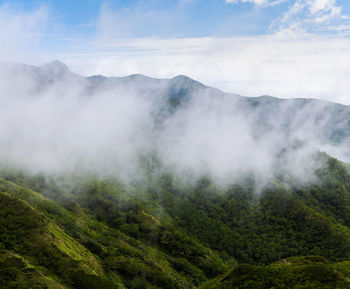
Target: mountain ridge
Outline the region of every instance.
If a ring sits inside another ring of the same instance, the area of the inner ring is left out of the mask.
[[[42,70],[44,73],[53,74],[53,77],[60,77],[64,74],[68,74],[80,77],[81,78],[99,80],[111,80],[115,79],[122,80],[140,80],[147,80],[157,82],[170,82],[168,81],[179,82],[179,81],[183,84],[179,86],[186,86],[187,83],[191,86],[198,86],[202,88],[206,88],[213,89],[220,93],[228,95],[237,96],[242,98],[246,98],[252,101],[257,100],[262,100],[265,102],[266,100],[279,101],[303,101],[307,102],[318,101],[331,104],[337,104],[343,106],[349,106],[349,105],[321,99],[315,98],[302,98],[298,97],[288,98],[280,98],[276,96],[269,95],[251,96],[244,96],[240,95],[230,92],[225,92],[221,90],[214,87],[208,86],[188,76],[180,74],[175,76],[171,78],[158,78],[150,77],[146,75],[142,74],[132,74],[124,76],[112,76],[96,75],[82,76],[71,71],[68,66],[64,63],[58,60],[54,60],[40,66],[18,63],[1,63],[8,67],[16,69],[16,71],[24,70],[25,71],[31,71],[29,70],[37,71]]]

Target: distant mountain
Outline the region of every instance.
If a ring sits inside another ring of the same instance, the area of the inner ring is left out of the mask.
[[[14,83],[29,82],[31,93],[42,92],[48,89],[54,89],[54,84],[64,83],[66,89],[72,89],[80,84],[84,88],[87,95],[94,95],[102,91],[117,92],[122,90],[170,100],[170,104],[176,106],[189,100],[195,96],[205,95],[209,97],[231,99],[232,106],[249,117],[257,128],[282,130],[286,133],[291,132],[298,135],[307,141],[315,141],[331,145],[349,144],[350,130],[350,106],[314,99],[297,98],[293,99],[282,99],[270,96],[246,97],[223,92],[215,88],[209,87],[184,75],[179,75],[171,79],[157,79],[138,74],[121,77],[107,77],[99,75],[84,77],[72,73],[66,65],[58,61],[54,61],[40,67],[21,64],[6,64],[0,73],[10,75]],[[15,86],[11,90],[21,89],[21,85]]]

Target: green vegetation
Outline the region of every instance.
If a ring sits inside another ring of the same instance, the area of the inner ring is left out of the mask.
[[[74,184],[57,186],[55,181],[39,175],[33,176],[16,171],[5,170],[1,171],[0,189],[0,288],[222,288],[350,288],[350,177],[345,164],[323,155],[327,163],[325,167],[316,172],[317,178],[313,183],[299,185],[291,178],[276,178],[257,195],[254,191],[254,181],[247,179],[224,190],[205,178],[193,185],[180,184],[170,173],[155,177],[151,175],[148,186],[125,186],[115,181],[98,179],[93,177],[78,178]]]
[[[317,289],[350,288],[350,279],[339,270],[334,270],[338,265],[329,263],[323,257],[302,257],[300,258],[290,258],[284,259],[280,262],[266,266],[257,266],[245,264],[239,265],[230,272],[211,281],[201,287],[201,289],[218,289],[245,288],[249,289],[262,288],[270,288],[289,289],[287,288],[310,289],[314,288]]]
[[[164,226],[135,203],[124,200],[118,194],[118,187],[107,182],[92,181],[80,188],[84,191],[77,194],[80,204],[72,200],[63,200],[62,204],[52,201],[29,189],[23,188],[8,181],[0,180],[1,189],[0,198],[0,232],[1,248],[7,252],[13,252],[27,259],[43,273],[53,278],[68,288],[131,288],[190,288],[230,268],[216,253],[200,244],[194,239],[177,230],[170,225]]]
[[[42,273],[40,269],[32,265],[26,260],[20,256],[9,252],[4,251],[0,251],[0,288],[37,288],[64,289],[65,287],[60,284],[55,280],[50,277],[46,276]]]

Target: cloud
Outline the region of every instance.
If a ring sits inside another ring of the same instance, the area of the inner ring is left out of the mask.
[[[235,4],[240,3],[251,3],[258,6],[273,6],[290,0],[225,0],[226,3],[231,3]]]
[[[0,67],[0,166],[6,165],[51,176],[61,176],[88,173],[104,177],[113,177],[128,182],[144,181],[147,175],[143,169],[152,155],[161,166],[161,173],[171,171],[175,175],[191,182],[205,176],[211,177],[220,184],[231,184],[247,176],[257,176],[257,181],[261,184],[266,184],[278,169],[284,168],[290,174],[302,180],[309,181],[314,171],[320,164],[312,160],[314,147],[301,147],[283,153],[286,144],[293,144],[299,135],[307,136],[310,140],[318,130],[313,121],[314,105],[298,111],[290,125],[297,128],[287,138],[284,130],[260,129],[265,126],[257,116],[263,114],[270,119],[272,126],[279,127],[282,123],[278,116],[257,110],[250,111],[242,102],[240,98],[229,95],[213,95],[206,90],[199,90],[193,93],[187,103],[171,113],[167,110],[165,93],[169,87],[182,87],[186,82],[180,77],[170,82],[166,80],[153,82],[143,77],[133,77],[123,81],[114,79],[100,84],[88,82],[81,78],[70,74],[62,64],[54,63],[41,68],[22,66]],[[282,151],[285,158],[281,163],[282,167],[276,164]],[[280,110],[288,111],[288,104]]]
[[[29,55],[32,53],[37,51],[40,43],[46,31],[47,23],[49,19],[49,9],[44,4],[32,10],[23,10],[15,5],[11,5],[5,2],[6,3],[0,5],[0,51],[0,60],[6,60],[23,59],[25,55]]]
[[[168,39],[151,38],[107,40],[96,42],[94,52],[71,54],[55,55],[50,57],[61,59],[69,64],[73,70],[86,75],[93,74],[104,74],[110,76],[121,76],[129,74],[139,73],[160,78],[170,78],[179,74],[187,75],[209,85],[214,86],[223,90],[244,95],[255,96],[267,94],[284,98],[303,97],[314,97],[349,104],[350,84],[347,77],[350,73],[350,44],[347,39],[334,35],[322,36],[302,34],[278,35],[218,38],[207,37],[203,38]]]
[[[274,21],[271,26],[272,30],[277,31],[322,31],[326,31],[330,24],[342,25],[347,18],[346,16],[342,15],[342,7],[337,5],[336,0],[296,0],[282,16]]]
[[[106,3],[102,5],[97,19],[96,28],[97,32],[96,37],[102,39],[112,39],[130,37],[151,37],[156,35],[165,37],[170,34],[176,34],[176,30],[181,26],[181,22],[186,10],[184,3],[178,3],[171,11],[164,9],[162,9],[156,5],[157,1],[140,1],[133,5],[132,5],[118,9],[113,9]]]
[[[336,0],[259,0],[224,0],[228,3],[232,3],[236,4],[241,3],[251,3],[257,6],[261,7],[274,6],[283,3],[290,3],[289,8],[280,15],[277,19],[273,19],[270,28],[272,32],[284,32],[284,33],[292,31],[303,32],[331,32],[344,31],[348,26],[348,16],[342,14],[342,7],[337,4]]]
[[[309,10],[312,15],[319,13],[327,13],[331,16],[338,14],[341,12],[341,7],[337,6],[336,5],[336,0],[315,0],[313,1],[309,1]]]
[[[285,143],[282,135],[273,133],[260,140],[255,140],[249,118],[239,111],[233,111],[231,103],[226,100],[214,101],[205,95],[198,95],[190,105],[177,113],[165,123],[164,129],[154,142],[154,124],[152,120],[154,109],[160,103],[155,92],[142,94],[145,83],[141,82],[138,86],[99,90],[91,97],[85,97],[89,88],[73,77],[60,82],[53,82],[49,89],[33,94],[37,86],[30,78],[20,73],[13,73],[5,77],[0,77],[0,159],[31,170],[69,173],[77,167],[85,168],[96,173],[117,174],[126,179],[142,176],[138,162],[140,156],[157,148],[159,155],[164,163],[182,173],[190,171],[197,177],[205,173],[219,179],[231,179],[241,173],[253,170],[257,175],[270,174],[275,160],[274,155],[280,143]],[[163,78],[184,74],[224,90],[250,96],[266,94],[282,97],[317,97],[349,104],[350,44],[348,40],[337,36],[320,36],[308,34],[279,34],[245,37],[166,38],[148,37],[141,38],[129,37],[140,22],[136,21],[141,14],[143,23],[152,15],[136,13],[130,21],[136,25],[128,28],[125,14],[115,14],[105,8],[99,16],[96,38],[83,41],[77,54],[47,54],[43,58],[57,58],[69,64],[74,71],[86,74],[122,75],[137,73]],[[3,7],[4,23],[14,23],[0,33],[4,39],[11,36],[9,47],[31,47],[26,43],[37,35],[39,41],[47,20],[47,10],[34,10],[30,13],[19,13]],[[302,150],[299,154],[287,156],[288,166],[295,169],[294,175],[307,175],[315,163],[309,162],[309,152]],[[319,3],[315,6],[308,6],[308,14],[319,15],[325,11],[331,14],[329,6]],[[313,127],[305,131],[305,135],[313,131]],[[312,107],[305,114],[312,113]]]

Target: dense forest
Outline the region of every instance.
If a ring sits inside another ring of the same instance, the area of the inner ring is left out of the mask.
[[[301,185],[286,176],[273,179],[258,192],[254,188],[254,180],[249,178],[227,187],[219,187],[209,178],[203,178],[194,184],[180,183],[173,174],[152,175],[147,185],[123,183],[91,176],[77,177],[78,181],[59,180],[18,170],[1,169],[0,193],[0,288],[350,288],[350,176],[346,164],[321,153],[320,158],[326,159],[327,165],[316,172],[317,180]]]

